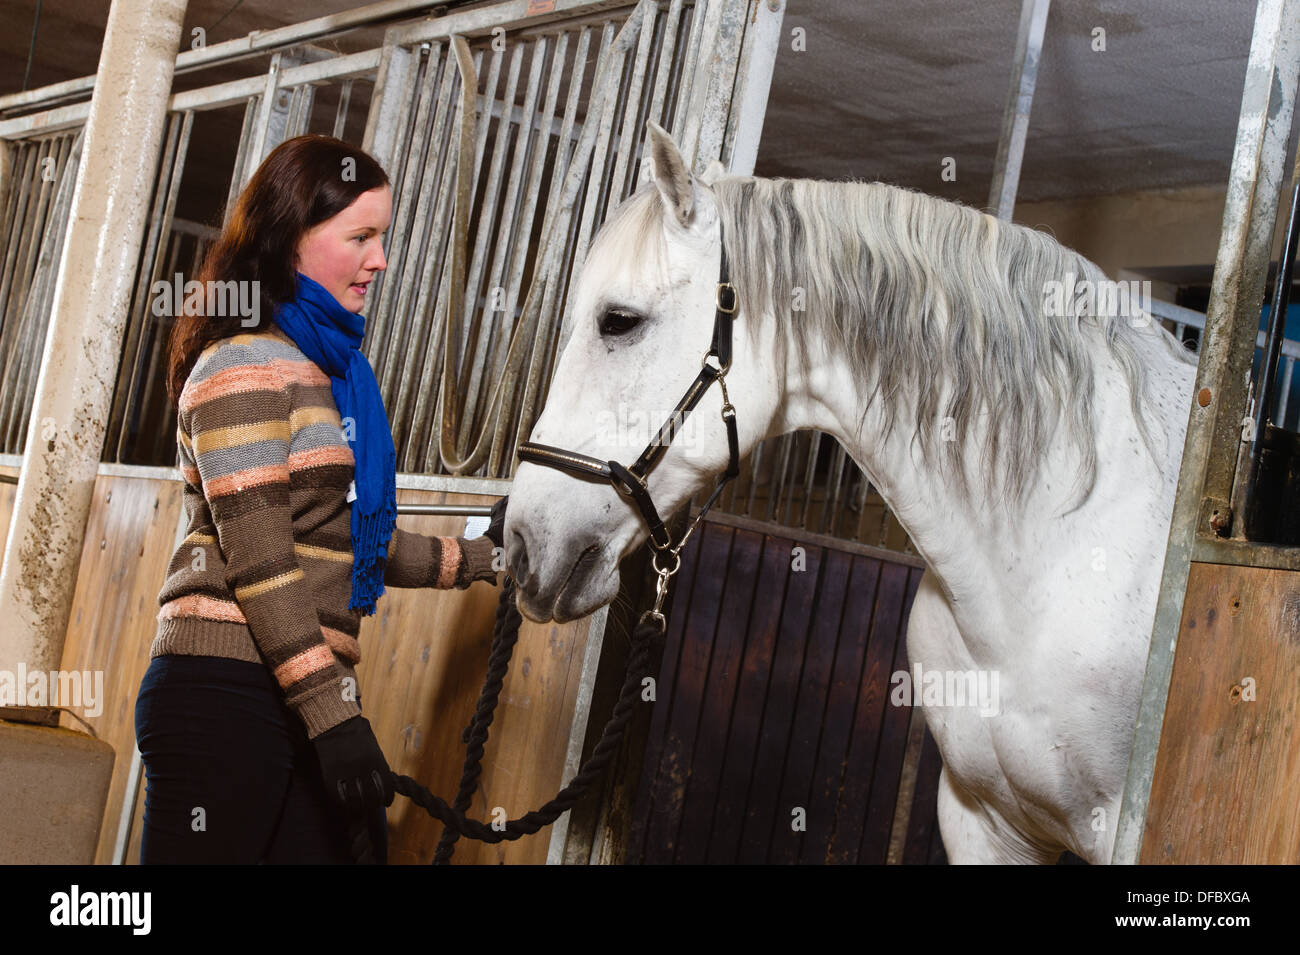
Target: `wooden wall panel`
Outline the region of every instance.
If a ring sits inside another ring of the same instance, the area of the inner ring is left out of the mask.
[[[180,483],[99,474],[87,526],[62,661],[64,670],[99,670],[104,673],[105,701],[102,714],[89,720],[99,737],[112,745],[117,755],[95,861],[98,865],[111,863],[135,745],[134,709],[140,683],[149,661],[149,649],[156,631],[157,597],[171,556],[182,506]],[[144,788],[142,779],[126,860],[131,864],[138,863]],[[71,729],[81,729],[80,724],[64,712],[59,724]]]
[[[1300,572],[1192,562],[1140,857],[1141,863],[1211,864],[1300,863],[1300,684]],[[1254,681],[1254,701],[1241,698],[1240,689],[1248,677]]]

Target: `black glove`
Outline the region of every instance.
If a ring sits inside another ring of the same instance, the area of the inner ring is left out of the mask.
[[[354,819],[380,807],[390,806],[394,800],[393,774],[366,718],[358,714],[312,739],[319,761],[328,799],[346,815]]]
[[[485,534],[493,543],[497,547],[503,547],[503,537],[505,513],[508,505],[508,494],[499,499],[493,506],[490,513],[491,522]]]

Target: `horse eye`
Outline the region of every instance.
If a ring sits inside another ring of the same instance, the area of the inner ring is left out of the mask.
[[[641,322],[641,316],[632,312],[616,309],[610,309],[605,314],[599,325],[601,335],[622,335],[635,327]]]

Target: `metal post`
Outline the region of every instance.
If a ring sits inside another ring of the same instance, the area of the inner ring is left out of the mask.
[[[21,661],[34,671],[59,668],[122,343],[122,339],[155,178],[167,106],[186,5],[185,0],[116,0],[110,10],[58,278],[0,579],[0,666],[12,669]],[[56,723],[57,711],[45,709],[34,721]]]
[[[1000,221],[1011,221],[1017,191],[1050,0],[1023,0],[1012,76],[990,191],[989,208]]]
[[[1241,415],[1257,332],[1259,312],[1277,209],[1278,191],[1291,123],[1300,54],[1300,4],[1293,0],[1260,0],[1257,10],[1209,306],[1146,670],[1112,859],[1117,864],[1136,864],[1140,853],[1193,548],[1204,513],[1206,527],[1226,515],[1228,496],[1241,435]]]

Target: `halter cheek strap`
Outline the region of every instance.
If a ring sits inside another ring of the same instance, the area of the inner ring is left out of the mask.
[[[739,474],[738,438],[734,410],[727,395],[725,377],[731,365],[733,320],[738,308],[736,289],[730,281],[725,245],[722,241],[722,224],[719,218],[720,256],[720,273],[715,296],[715,321],[711,344],[703,359],[701,370],[667,420],[633,464],[627,468],[613,460],[605,461],[576,452],[532,442],[522,442],[517,451],[520,460],[560,469],[586,480],[609,482],[621,494],[635,503],[649,530],[651,545],[659,552],[668,552],[675,557],[714,502],[725,484]],[[704,394],[716,380],[722,391],[723,403],[721,413],[728,437],[729,463],[710,496],[681,541],[675,547],[651,499],[645,482],[646,476],[661,457],[686,418],[695,408]],[[718,360],[717,367],[708,363],[710,356]]]

